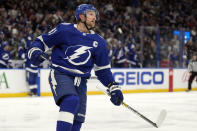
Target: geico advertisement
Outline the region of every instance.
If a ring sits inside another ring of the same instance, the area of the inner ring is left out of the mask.
[[[187,69],[174,69],[173,72],[173,88],[187,88],[188,86],[188,81],[191,74],[189,73]],[[193,87],[197,87],[197,79],[196,77],[193,81],[192,86]]]
[[[0,93],[14,93],[23,92],[27,92],[27,90],[25,78],[25,71],[23,70],[13,70],[15,69],[11,70],[10,69],[8,70],[0,70]]]
[[[112,69],[113,76],[116,82],[117,82],[121,85],[123,89],[159,89],[168,88],[169,80],[169,70],[167,69]],[[40,72],[40,78],[41,92],[50,92],[50,86],[48,82],[49,72],[50,71],[46,69],[42,69]],[[96,87],[97,85],[101,86],[100,82],[97,79],[94,73],[94,71],[92,71],[92,76],[88,81],[87,85],[88,89],[88,91],[97,91]]]
[[[112,72],[113,72],[113,76],[116,82],[117,81],[121,86],[122,84],[123,90],[124,88],[129,89],[153,89],[168,88],[169,78],[169,70],[167,69],[113,69]]]
[[[115,81],[119,83],[123,89],[129,90],[134,89],[168,89],[169,85],[169,69],[112,69],[113,76],[115,80]],[[98,86],[102,86],[96,79],[96,75],[95,77],[94,72],[92,72],[92,78],[88,80],[88,87],[91,87],[87,89],[90,90],[95,90],[95,88],[98,84]]]

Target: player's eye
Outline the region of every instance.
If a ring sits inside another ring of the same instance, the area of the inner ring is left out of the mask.
[[[90,11],[86,13],[91,16],[95,16],[96,18],[96,13],[94,11]]]

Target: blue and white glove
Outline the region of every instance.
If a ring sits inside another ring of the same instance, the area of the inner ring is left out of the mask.
[[[35,66],[39,66],[46,58],[47,60],[47,55],[41,50],[36,50],[32,51],[32,52],[30,57],[28,56],[31,61],[31,63]],[[29,53],[31,50],[31,48],[28,53],[29,56]]]
[[[109,87],[108,91],[110,94],[111,98],[110,99],[113,104],[117,106],[121,105],[121,103],[122,103],[124,98],[120,87],[118,83],[114,82],[110,84],[109,83]]]

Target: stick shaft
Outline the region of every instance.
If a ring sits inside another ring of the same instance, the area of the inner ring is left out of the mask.
[[[133,108],[127,104],[123,102],[122,101],[122,105],[128,109],[132,111],[142,118],[143,119],[155,127],[158,128],[157,124],[152,121],[143,115]]]
[[[121,103],[121,104],[128,109],[136,114],[149,123],[155,127],[158,128],[157,124],[152,121],[143,115],[133,108],[124,102]],[[110,96],[110,94],[105,90],[98,87],[96,87],[107,95]]]

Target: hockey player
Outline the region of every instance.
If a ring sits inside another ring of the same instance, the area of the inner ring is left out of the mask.
[[[9,52],[10,48],[10,47],[7,41],[6,41],[2,42],[2,43],[0,47],[0,68],[11,68],[10,63],[10,50]]]
[[[190,61],[188,66],[188,70],[190,73],[190,75],[188,83],[188,89],[185,91],[187,92],[191,91],[192,87],[192,83],[194,79],[197,75],[197,55],[195,52],[194,55],[193,55],[191,60]]]
[[[136,68],[141,68],[142,66],[137,57],[136,46],[135,44],[129,43],[128,43],[126,47],[125,48],[125,49],[127,53],[127,58],[128,56],[127,62],[129,65],[129,67]]]
[[[116,105],[120,105],[123,100],[123,95],[121,91],[120,86],[115,82],[111,72],[110,67],[106,45],[106,41],[92,30],[95,26],[98,14],[96,8],[89,4],[81,4],[76,9],[75,16],[78,24],[62,23],[48,33],[40,36],[32,43],[32,46],[28,52],[28,56],[34,66],[38,65],[43,61],[46,56],[44,52],[48,48],[52,48],[51,60],[52,62],[51,67],[52,69],[50,73],[49,80],[51,87],[52,92],[56,103],[60,108],[59,115],[57,122],[57,131],[80,131],[81,126],[85,119],[86,109],[86,104],[87,98],[86,94],[87,90],[87,80],[90,76],[90,72],[94,66],[95,73],[102,84],[109,88],[109,92],[111,95],[111,102]]]
[[[117,45],[117,49],[115,49],[114,56],[114,67],[119,68],[124,68],[125,66],[126,59],[125,50],[123,46],[124,45],[119,45],[121,44]]]
[[[5,40],[5,36],[4,32],[0,31],[0,54],[2,52],[2,48],[3,46],[2,45]]]
[[[33,39],[33,36],[28,34],[27,32],[25,39],[21,39],[21,43],[18,49],[19,53],[19,55],[25,62],[26,79],[27,84],[29,91],[30,89],[29,94],[29,96],[36,96],[37,94],[37,82],[36,84],[38,73],[38,65],[35,65],[37,66],[31,64],[30,60],[27,58],[27,54],[28,48],[30,48],[31,43]]]

